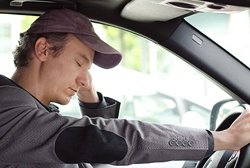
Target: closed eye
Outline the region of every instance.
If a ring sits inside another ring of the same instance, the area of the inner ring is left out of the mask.
[[[76,60],[77,65],[80,67],[82,67],[82,65],[78,62]]]

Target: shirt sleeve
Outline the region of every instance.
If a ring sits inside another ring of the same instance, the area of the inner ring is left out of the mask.
[[[80,109],[83,116],[85,115],[89,117],[102,117],[107,119],[112,118],[118,118],[119,114],[120,104],[121,103],[113,99],[108,97],[104,97],[100,92],[97,92],[100,102],[96,103],[85,103],[79,100]]]
[[[89,103],[83,102],[79,100],[79,105],[84,108],[88,109],[92,109],[103,108],[107,106],[107,104],[103,96],[100,92],[97,92],[98,96],[100,101],[96,103]]]
[[[210,155],[214,152],[214,139],[212,134],[211,131],[207,130],[206,130],[208,134],[208,149],[205,156],[206,157]]]
[[[18,163],[41,164],[62,164],[93,163],[110,163],[116,165],[126,165],[139,163],[160,162],[174,160],[200,160],[205,156],[209,148],[209,143],[208,132],[203,129],[189,128],[170,125],[161,125],[133,120],[117,119],[106,119],[99,117],[92,118],[84,116],[80,119],[71,117],[63,116],[58,113],[50,113],[35,99],[28,93],[21,89],[13,87],[0,87],[0,94],[3,95],[0,100],[0,133],[1,141],[0,145],[1,153],[0,162],[8,164]]]

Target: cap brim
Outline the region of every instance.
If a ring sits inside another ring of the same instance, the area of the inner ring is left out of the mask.
[[[122,58],[122,56],[120,52],[116,50],[112,47],[106,43],[96,36],[87,35],[81,34],[74,34],[82,43],[95,51],[95,55],[94,58],[93,63],[100,67],[105,69],[109,69],[114,67],[119,64]]]

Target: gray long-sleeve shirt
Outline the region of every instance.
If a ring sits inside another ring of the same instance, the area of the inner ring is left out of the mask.
[[[0,84],[0,151],[1,155],[0,160],[0,168],[4,167],[8,167],[43,168],[69,168],[78,167],[82,163],[109,163],[119,165],[124,165],[138,163],[159,162],[173,160],[197,160],[212,152],[213,146],[213,141],[210,134],[205,130],[168,125],[160,125],[138,121],[119,119],[105,119],[101,117],[91,118],[85,115],[80,119],[70,117],[62,116],[58,113],[51,112],[35,98],[23,89],[14,85],[6,84]],[[104,111],[115,110],[115,104],[103,108]],[[99,113],[102,109],[98,109]]]

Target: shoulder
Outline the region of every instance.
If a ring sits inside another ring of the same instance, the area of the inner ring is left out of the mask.
[[[36,104],[36,102],[35,98],[32,97],[28,92],[23,89],[16,86],[11,86],[5,85],[7,86],[0,86],[0,107],[7,106],[16,106],[22,104],[28,106]]]
[[[4,86],[8,85],[11,86],[16,86],[16,85],[12,80],[5,76],[1,75],[0,76],[0,86]]]

